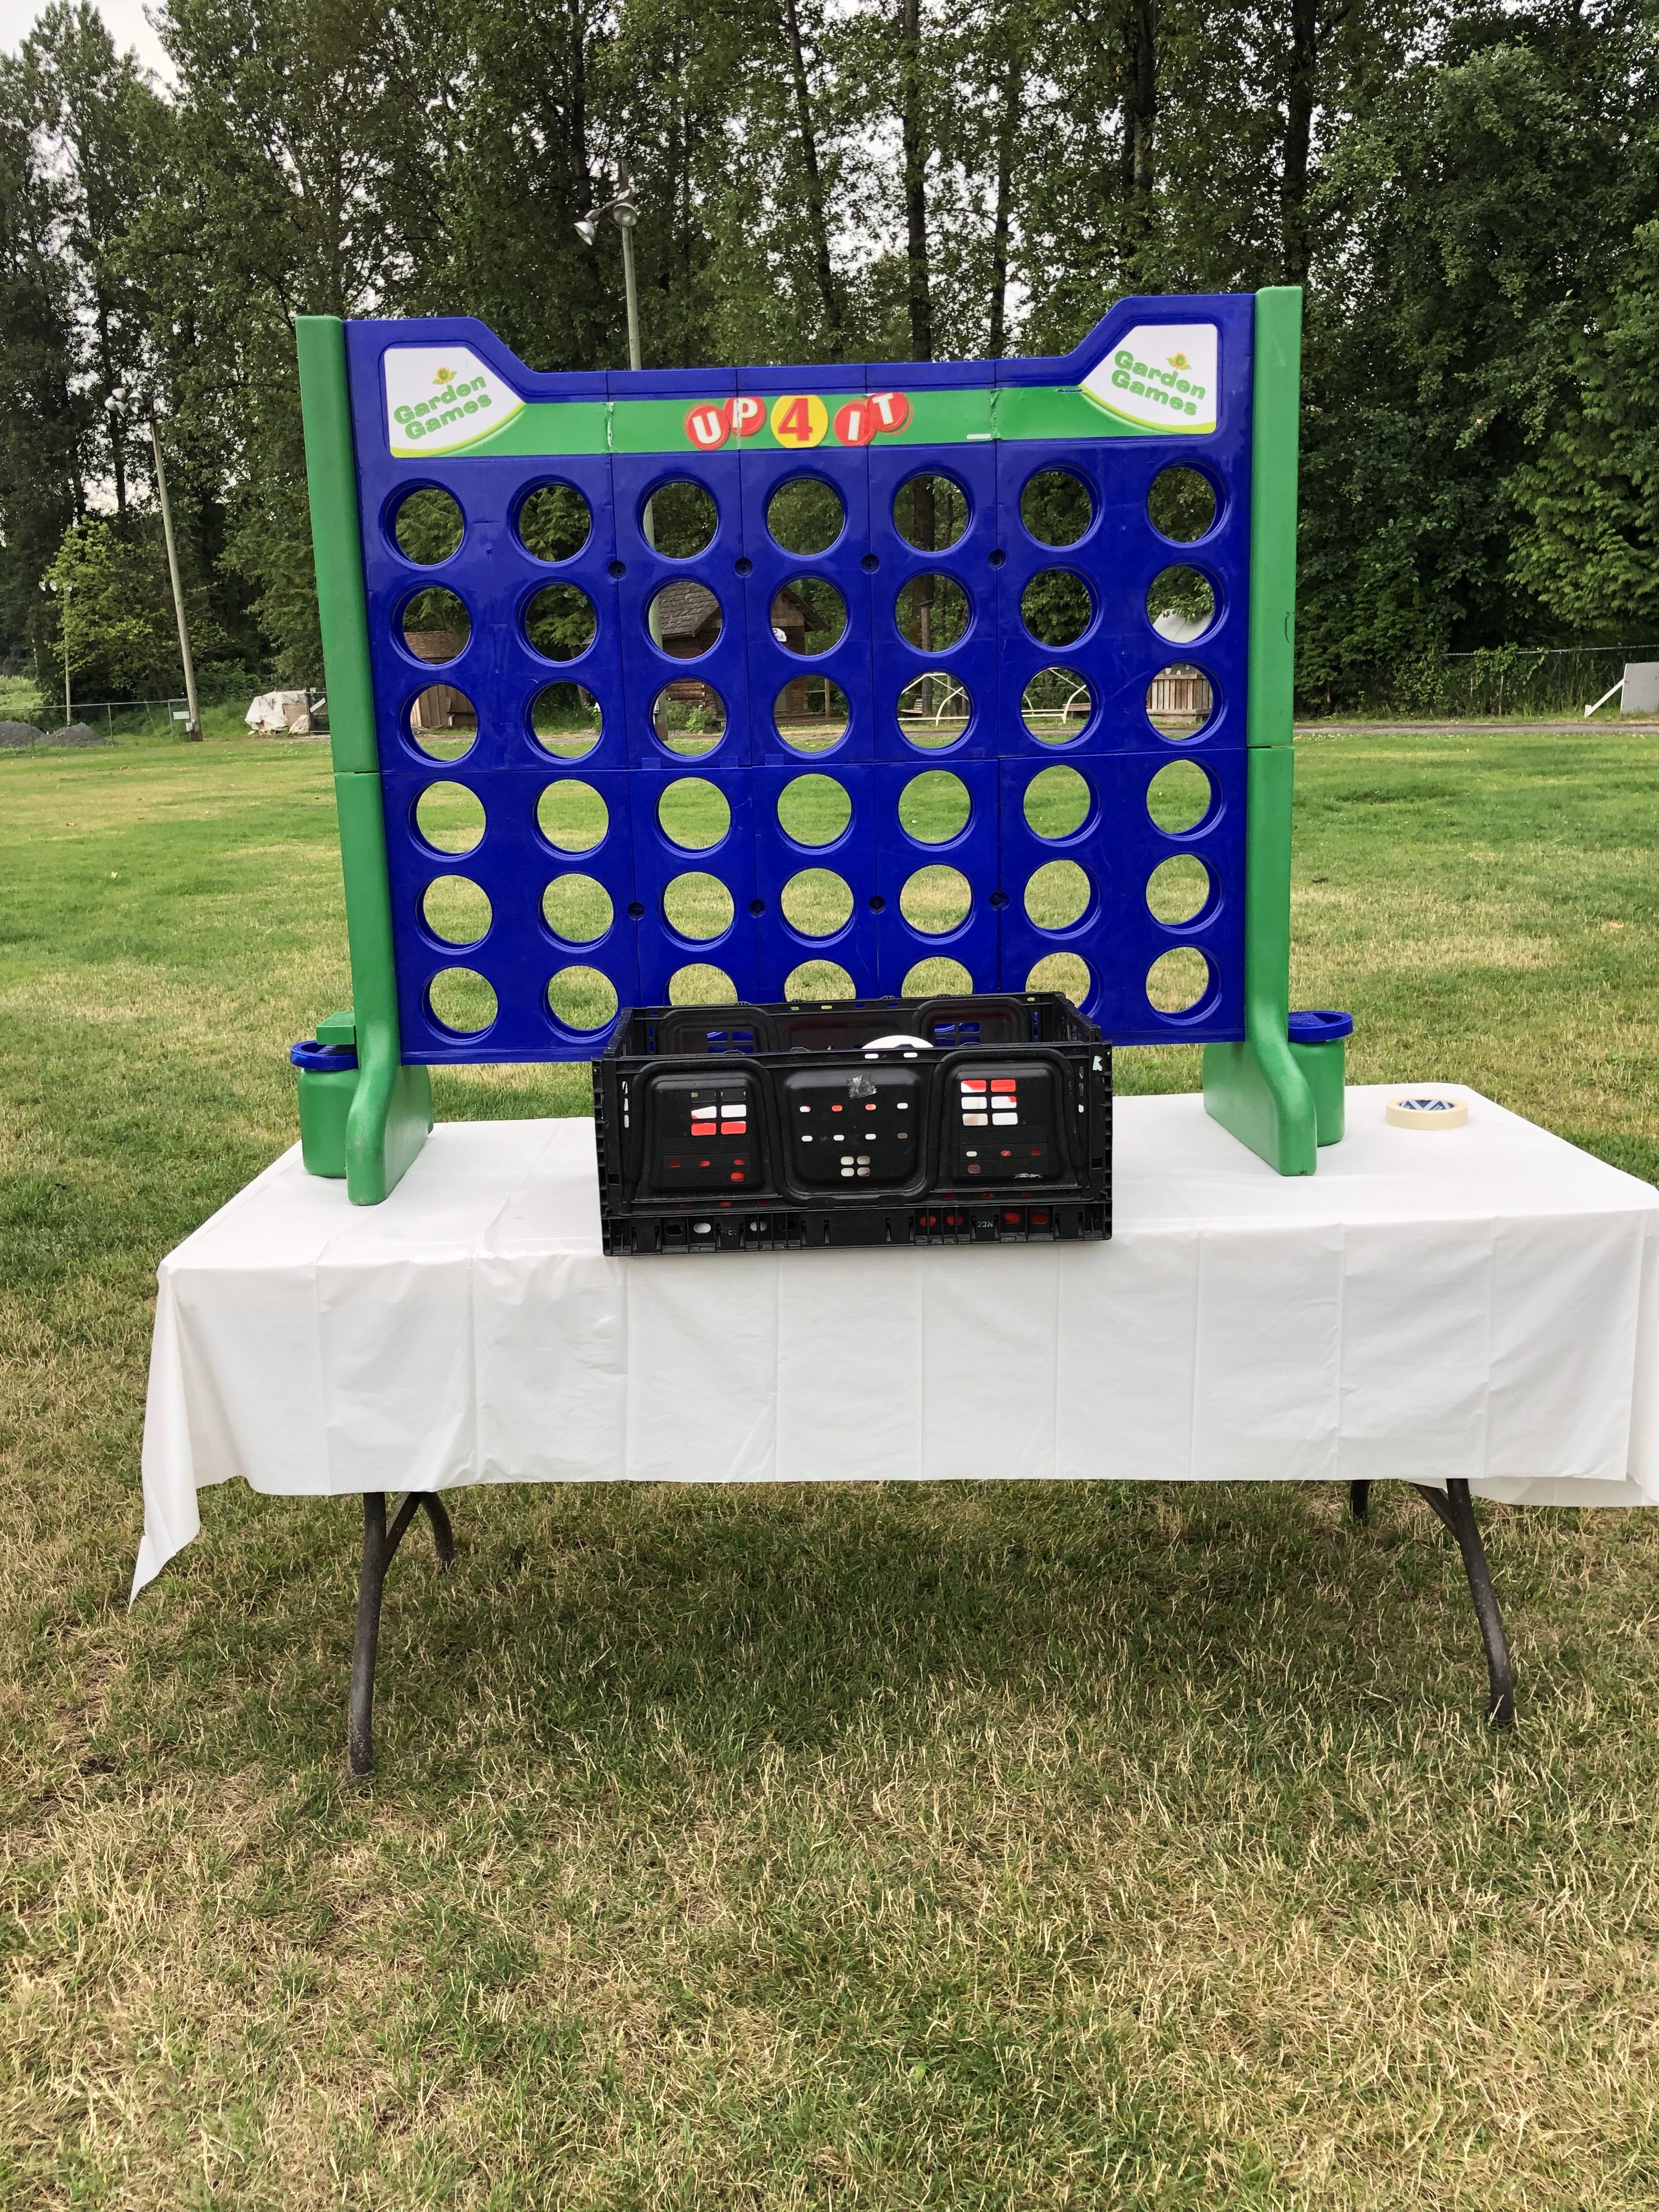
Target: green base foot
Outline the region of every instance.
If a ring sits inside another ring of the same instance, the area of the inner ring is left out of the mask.
[[[394,1188],[420,1151],[434,1123],[429,1075],[426,1066],[399,1066],[386,1072],[390,1079],[376,1085],[365,1069],[347,1122],[346,1175],[348,1197],[354,1205],[380,1204]]]
[[[1317,1135],[1314,1097],[1287,1041],[1280,1038],[1276,1054],[1261,1054],[1254,1042],[1206,1044],[1203,1061],[1203,1094],[1207,1112],[1280,1175],[1307,1175],[1316,1172]]]

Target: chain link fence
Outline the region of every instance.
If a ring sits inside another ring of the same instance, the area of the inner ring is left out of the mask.
[[[43,740],[68,727],[91,731],[94,738],[111,744],[122,738],[183,736],[188,726],[188,707],[185,697],[106,700],[74,698],[66,719],[62,697],[40,701],[18,678],[0,684],[0,732],[13,731],[13,745],[29,743],[21,733],[25,727],[33,728]],[[198,701],[204,715],[233,707],[244,712],[256,696],[272,688],[266,678],[242,677],[202,688]],[[314,691],[311,727],[326,732],[325,704],[320,686]]]

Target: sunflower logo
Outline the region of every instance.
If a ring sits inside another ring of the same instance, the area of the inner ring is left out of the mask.
[[[1186,371],[1190,366],[1189,359],[1183,350],[1168,357],[1170,365],[1177,371]]]
[[[442,366],[436,371],[434,380],[434,384],[442,386],[453,380],[457,372],[447,366]]]

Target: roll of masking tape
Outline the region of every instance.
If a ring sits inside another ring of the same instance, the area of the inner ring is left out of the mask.
[[[1440,1092],[1407,1091],[1389,1098],[1386,1107],[1386,1120],[1390,1126],[1422,1130],[1444,1130],[1463,1127],[1468,1121],[1468,1102]]]

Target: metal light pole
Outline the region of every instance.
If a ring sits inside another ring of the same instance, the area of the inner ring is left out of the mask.
[[[72,720],[71,682],[68,621],[70,597],[72,592],[72,585],[65,582],[61,587],[56,580],[48,577],[40,579],[39,588],[44,592],[55,598],[62,591],[64,602],[60,613],[60,634],[63,654],[65,707],[65,727]]]
[[[156,420],[151,416],[149,424],[159,504],[161,514],[184,673],[188,714],[186,741],[201,742],[203,736],[181,580]]]
[[[633,236],[637,217],[632,194],[630,173],[627,162],[619,162],[617,171],[618,191],[614,198],[574,225],[579,234],[590,246],[596,242],[599,219],[609,212],[621,233],[629,361],[630,369],[638,370],[642,367]]]
[[[625,162],[618,167],[619,193],[611,211],[621,234],[630,370],[639,371],[642,367],[633,236],[637,214],[631,197],[629,173]]]

